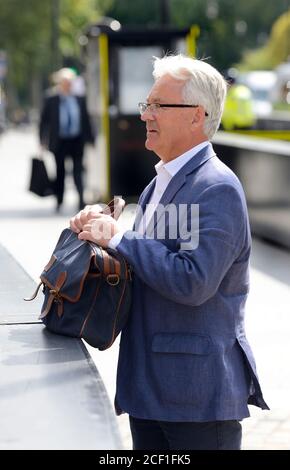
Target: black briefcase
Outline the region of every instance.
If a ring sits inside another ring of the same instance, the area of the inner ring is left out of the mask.
[[[31,160],[31,170],[29,186],[29,190],[40,197],[44,197],[49,196],[54,194],[54,183],[50,179],[48,175],[44,160],[42,158],[34,157]]]

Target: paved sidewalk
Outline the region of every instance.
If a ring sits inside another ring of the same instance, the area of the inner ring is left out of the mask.
[[[251,418],[243,421],[244,433],[243,449],[290,449],[290,369],[289,365],[290,349],[289,333],[290,327],[290,252],[279,249],[255,239],[253,246],[251,277],[252,287],[247,306],[247,316],[246,320],[248,337],[254,351],[265,398],[272,410],[262,411],[250,405]],[[66,195],[64,212],[59,215],[54,214],[54,199],[50,197],[42,199],[29,193],[27,189],[30,166],[30,158],[37,150],[37,139],[35,131],[28,128],[20,130],[11,130],[0,136],[0,243],[4,245],[23,266],[33,279],[37,280],[42,268],[47,262],[58,238],[60,231],[68,225],[69,217],[76,212],[77,198],[72,182],[68,179],[68,190]],[[118,347],[118,340],[111,349],[103,352],[88,348],[104,381],[110,398],[113,404]],[[127,416],[123,415],[118,420],[125,449],[131,447],[131,442]],[[123,219],[124,226],[129,226],[133,216],[129,214],[127,218]],[[53,172],[53,160],[48,158],[48,166]]]

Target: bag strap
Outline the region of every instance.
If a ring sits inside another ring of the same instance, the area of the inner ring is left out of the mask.
[[[57,279],[55,284],[55,288],[49,290],[49,295],[47,303],[45,308],[41,313],[39,317],[39,319],[41,319],[45,317],[49,312],[51,308],[53,302],[57,302],[57,313],[59,317],[61,317],[63,313],[63,299],[60,293],[60,290],[64,283],[67,277],[67,272],[65,271],[60,273]]]
[[[102,211],[105,214],[110,215],[116,220],[117,220],[122,212],[125,205],[125,203],[124,199],[118,196],[115,196],[114,199],[112,199]]]
[[[105,250],[101,248],[101,252],[103,257],[104,267],[104,275],[107,276],[109,274],[111,274],[110,263],[110,259],[109,255],[106,250]]]

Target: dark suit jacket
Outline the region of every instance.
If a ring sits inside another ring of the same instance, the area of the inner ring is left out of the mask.
[[[133,267],[133,301],[130,319],[122,333],[118,369],[116,401],[117,412],[124,411],[137,418],[170,421],[208,421],[242,419],[249,416],[248,403],[264,408],[268,408],[263,398],[257,374],[254,357],[247,339],[244,326],[245,304],[249,288],[249,263],[251,240],[245,196],[239,180],[216,156],[210,144],[190,160],[171,180],[160,201],[165,206],[172,204],[178,209],[185,205],[199,204],[199,231],[199,242],[191,249],[183,249],[180,220],[173,225],[177,227],[177,236],[169,237],[170,221],[164,217],[165,229],[165,239],[156,238],[157,223],[147,230],[144,236],[133,230],[125,233],[117,249]],[[150,198],[156,184],[154,179],[142,194],[139,203],[143,211]],[[191,213],[185,214],[186,227],[191,227]],[[159,220],[166,214],[159,212]]]
[[[42,111],[40,121],[39,132],[40,142],[48,148],[51,152],[55,153],[57,152],[60,140],[59,133],[59,114],[60,98],[58,94],[46,97]],[[94,138],[84,97],[76,97],[78,101],[80,108],[81,134],[80,136],[83,143],[89,142],[94,143]]]

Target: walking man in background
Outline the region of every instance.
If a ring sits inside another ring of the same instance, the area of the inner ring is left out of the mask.
[[[157,175],[145,189],[140,198],[134,229],[124,232],[112,217],[99,213],[97,206],[87,207],[71,219],[71,229],[80,234],[79,238],[118,250],[133,267],[133,298],[130,319],[122,333],[119,356],[115,405],[118,414],[125,412],[129,414],[134,449],[189,450],[240,449],[242,434],[240,421],[249,416],[248,403],[268,410],[258,380],[254,358],[244,330],[245,304],[249,289],[249,260],[251,248],[251,238],[245,196],[239,181],[232,171],[218,159],[210,142],[219,126],[226,94],[226,83],[218,71],[205,62],[178,55],[155,59],[154,72],[155,83],[148,96],[147,102],[139,104],[141,118],[146,124],[147,135],[145,146],[159,155],[160,161],[156,166]],[[199,229],[194,225],[192,207],[199,206]],[[183,225],[193,227],[189,241],[184,238]],[[159,229],[162,220],[164,230]]]
[[[39,130],[41,144],[46,147],[54,154],[56,165],[56,174],[55,193],[57,200],[56,210],[59,211],[63,202],[64,193],[65,171],[65,160],[67,156],[71,157],[73,164],[73,175],[76,188],[78,192],[80,209],[84,207],[83,166],[83,160],[84,146],[86,142],[94,143],[94,139],[86,106],[85,98],[81,96],[74,96],[72,93],[72,84],[76,76],[73,70],[64,67],[53,75],[57,84],[56,93],[50,95],[45,98],[44,104],[41,115]]]

